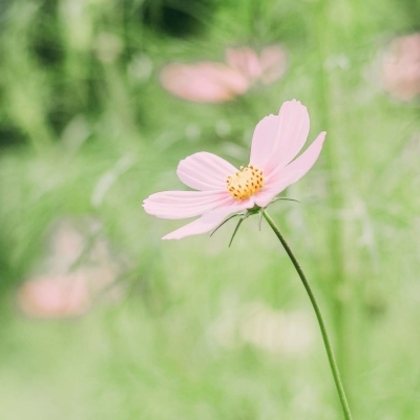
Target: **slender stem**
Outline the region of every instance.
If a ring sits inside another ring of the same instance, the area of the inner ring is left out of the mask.
[[[300,265],[288,244],[282,235],[280,231],[268,213],[263,208],[262,212],[263,216],[273,230],[275,234],[280,241],[291,260],[304,286],[309,297],[315,312],[321,332],[330,365],[341,404],[344,416],[346,420],[351,420],[352,418],[343,385],[342,384],[337,364],[332,347],[320,309],[316,299],[307,279]]]

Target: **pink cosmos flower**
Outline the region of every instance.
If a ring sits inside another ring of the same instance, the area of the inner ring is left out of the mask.
[[[286,67],[285,52],[280,46],[275,45],[264,48],[260,55],[248,47],[226,50],[226,64],[208,61],[191,64],[172,63],[164,67],[161,72],[160,79],[163,87],[174,95],[194,102],[205,103],[218,103],[228,101],[246,93],[252,85],[259,81],[265,84],[272,83],[282,76]]]
[[[259,80],[266,85],[274,82],[280,78],[284,73],[286,69],[286,52],[278,45],[273,45],[263,48],[259,56],[252,48],[244,47],[236,49],[231,48],[226,50],[225,57],[228,64],[231,68],[236,70],[246,77],[249,81],[253,83]]]
[[[86,313],[100,300],[110,301],[120,298],[122,290],[116,286],[115,281],[120,271],[116,259],[112,256],[109,244],[105,239],[98,237],[99,221],[90,218],[82,219],[63,218],[53,223],[49,240],[49,250],[43,264],[41,273],[23,282],[17,291],[16,300],[19,309],[28,317],[39,319],[57,319],[75,317]]]
[[[38,278],[25,283],[18,291],[17,299],[19,306],[24,313],[32,318],[47,319],[56,319],[81,315],[88,311],[91,306],[91,299],[90,292],[84,277],[78,274],[74,275],[43,277]]]
[[[392,41],[383,59],[382,74],[382,81],[384,89],[389,92],[398,99],[405,100],[410,100],[420,93],[420,33],[413,34],[396,38]]]
[[[163,239],[179,239],[184,237],[208,232],[216,228],[230,215],[253,209],[264,208],[281,192],[305,175],[314,164],[320,154],[326,133],[322,131],[312,144],[300,156],[296,158],[306,141],[309,132],[310,122],[307,110],[299,101],[294,100],[283,103],[278,115],[269,115],[258,123],[253,133],[249,166],[238,169],[218,156],[207,152],[198,152],[181,161],[178,166],[177,175],[185,185],[199,191],[168,191],[151,194],[142,204],[147,213],[166,219],[180,219],[200,216],[198,219],[163,237]]]

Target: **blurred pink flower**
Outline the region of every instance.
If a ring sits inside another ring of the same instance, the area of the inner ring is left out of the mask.
[[[203,103],[217,103],[232,100],[237,96],[245,94],[253,84],[259,81],[266,84],[274,82],[282,76],[286,67],[285,51],[279,46],[269,46],[264,48],[259,56],[255,51],[248,47],[226,50],[226,64],[214,62],[201,62],[194,64],[187,64],[175,63],[165,66],[162,70],[160,78],[163,87],[174,95],[191,101]]]
[[[91,300],[89,291],[84,277],[80,275],[66,275],[47,277],[41,277],[27,282],[19,289],[17,297],[19,306],[26,315],[35,318],[42,318],[46,319],[67,317],[81,315],[89,310],[91,304]]]
[[[286,69],[286,55],[284,50],[277,45],[264,47],[259,57],[255,51],[248,47],[245,47],[237,49],[227,49],[225,54],[228,65],[232,68],[237,70],[249,80],[253,82],[260,80],[265,84],[273,83],[281,77]]]
[[[310,122],[307,110],[299,101],[294,100],[283,103],[278,115],[269,115],[258,123],[253,133],[249,165],[238,170],[228,162],[214,154],[206,152],[198,152],[181,161],[178,166],[177,175],[184,184],[199,191],[169,191],[152,194],[144,202],[143,206],[146,212],[161,218],[172,219],[180,219],[200,216],[198,219],[163,237],[163,239],[179,239],[186,236],[209,232],[222,223],[225,218],[232,214],[259,207],[264,208],[282,191],[305,175],[314,164],[320,154],[326,133],[322,131],[305,152],[295,159],[305,143],[309,132]]]
[[[17,304],[24,314],[32,318],[45,319],[55,319],[72,317],[84,314],[101,298],[115,300],[121,296],[121,288],[114,287],[120,269],[109,249],[109,244],[98,235],[100,227],[99,222],[90,218],[85,220],[63,219],[53,224],[49,240],[49,251],[41,269],[42,274],[34,276],[20,286],[17,292]]]
[[[394,39],[391,43],[383,59],[382,74],[382,81],[384,89],[390,93],[395,97],[402,100],[410,100],[420,93],[420,34],[418,33],[406,36],[402,36]]]

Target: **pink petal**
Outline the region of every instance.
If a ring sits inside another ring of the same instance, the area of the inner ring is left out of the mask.
[[[278,131],[278,116],[271,115],[264,117],[257,125],[254,131],[252,140],[250,162],[251,163],[261,169],[266,167],[272,153],[274,144]]]
[[[86,278],[80,275],[74,274],[48,277],[41,277],[23,284],[18,292],[17,298],[19,306],[26,315],[36,318],[60,318],[80,315],[86,312],[90,308],[91,304]]]
[[[382,69],[382,82],[384,89],[393,95],[397,99],[406,100],[410,100],[420,93],[420,33],[395,38],[391,43],[390,47],[383,58]]]
[[[229,66],[239,71],[249,79],[254,80],[261,76],[262,72],[260,61],[255,51],[248,47],[242,47],[244,48],[232,49],[227,49],[225,54],[226,56],[226,60]]]
[[[163,87],[176,96],[192,101],[202,103],[217,103],[232,100],[235,96],[244,94],[249,89],[249,83],[245,77],[238,71],[220,63],[204,62],[190,65],[180,64],[171,64],[165,67],[161,72],[160,79]]]
[[[166,235],[162,239],[166,240],[179,239],[189,236],[196,235],[212,231],[224,221],[229,215],[254,207],[254,202],[252,198],[246,200],[238,202],[233,199],[231,201],[227,206],[216,209],[204,214],[198,219]]]
[[[326,134],[326,132],[321,132],[318,136],[305,152],[284,168],[280,168],[276,171],[272,172],[266,179],[266,183],[261,192],[255,195],[255,203],[261,207],[266,207],[275,196],[292,184],[296,182],[310,170],[317,160],[322,149]]]
[[[306,107],[302,105],[299,101],[293,100],[284,103],[281,107],[278,116],[270,115],[259,122],[254,132],[252,141],[250,163],[255,165],[264,171],[264,174],[267,175],[276,168],[283,166],[290,162],[299,152],[303,146],[308,136],[310,124],[309,116]]]
[[[260,62],[263,71],[261,77],[262,81],[266,84],[272,83],[279,79],[284,73],[286,69],[286,55],[284,49],[277,45],[273,45],[264,48],[261,54]]]
[[[200,215],[209,211],[230,201],[232,198],[226,190],[222,191],[170,191],[154,193],[144,200],[143,205],[146,212],[161,218],[170,219],[179,219],[193,217]]]
[[[267,207],[277,194],[273,193],[271,190],[267,189],[266,190],[262,190],[255,195],[255,202],[259,207],[263,208]]]
[[[177,169],[177,174],[183,183],[191,188],[203,191],[219,190],[225,190],[226,186],[226,180],[228,176],[234,174],[237,170],[235,167],[225,160],[214,154],[206,152],[199,152],[189,156],[180,162]]]

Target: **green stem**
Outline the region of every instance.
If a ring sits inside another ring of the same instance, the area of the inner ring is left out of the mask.
[[[307,279],[299,263],[293,253],[291,249],[272,219],[267,212],[263,208],[262,212],[263,216],[273,230],[275,234],[280,241],[291,260],[305,288],[314,309],[319,325],[326,350],[329,362],[341,404],[344,416],[346,420],[351,420],[352,418],[343,385],[341,381],[337,364],[331,344],[319,306]]]

